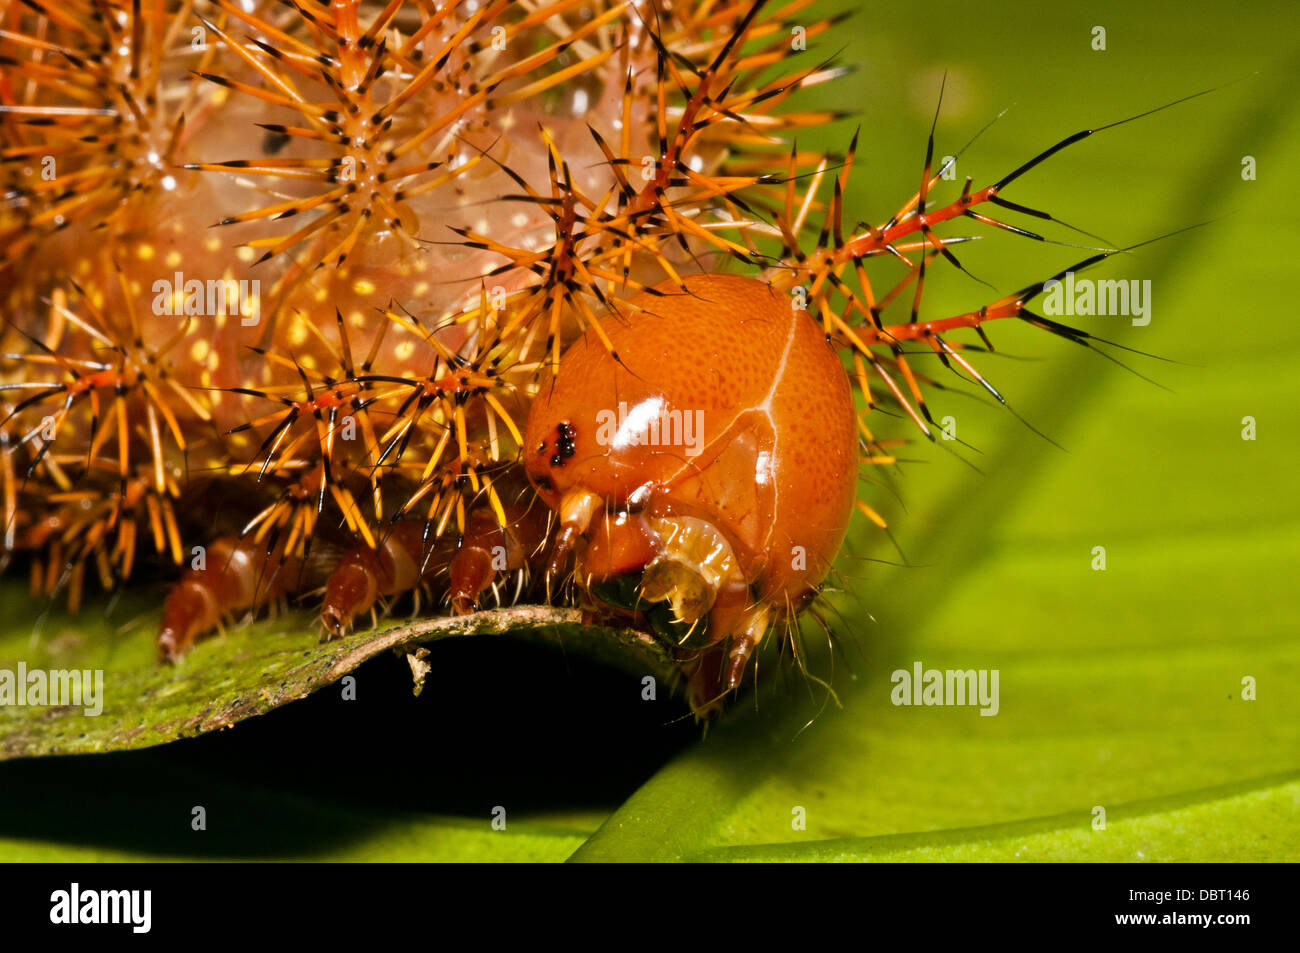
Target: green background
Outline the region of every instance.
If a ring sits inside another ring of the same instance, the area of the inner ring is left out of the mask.
[[[1152,280],[1153,322],[1142,329],[1116,318],[1078,318],[1078,326],[1170,360],[1121,355],[1158,387],[1071,343],[1022,327],[988,328],[1002,355],[978,356],[978,364],[1020,414],[1064,448],[1060,450],[967,386],[931,396],[935,417],[954,416],[970,468],[940,447],[913,441],[899,470],[865,494],[890,520],[897,550],[863,520],[854,527],[828,617],[845,651],[812,651],[810,671],[835,686],[838,706],[817,683],[765,662],[764,686],[700,737],[668,699],[642,704],[639,681],[527,643],[450,640],[433,647],[438,683],[413,700],[403,660],[384,656],[358,670],[359,700],[342,703],[336,687],[218,734],[140,751],[0,763],[0,858],[253,857],[355,859],[475,859],[1294,860],[1300,853],[1300,653],[1294,580],[1300,560],[1297,409],[1300,333],[1291,296],[1297,238],[1300,46],[1295,4],[1089,4],[1066,11],[1035,4],[864,4],[807,56],[836,51],[858,71],[804,100],[859,108],[859,117],[801,138],[804,145],[840,149],[862,124],[847,218],[881,221],[915,188],[941,76],[948,76],[936,152],[952,152],[1002,109],[1015,107],[959,159],[958,173],[991,182],[1055,140],[1215,85],[1225,89],[1073,146],[1004,193],[1126,246],[1205,220],[1211,224],[1111,260],[1092,276]],[[889,673],[919,660],[928,668],[999,669],[1001,712],[989,719],[966,707],[893,707]],[[957,249],[964,264],[1003,293],[1042,279],[1088,253],[998,235]],[[112,620],[45,618],[39,645],[20,583],[10,580],[0,659],[41,657],[54,633],[115,630],[157,602],[148,592],[115,606]],[[980,305],[995,294],[948,268],[936,268],[924,303],[926,316]],[[190,831],[193,804],[208,808],[208,830]],[[882,435],[911,436],[901,421],[880,420]],[[1093,26],[1106,27],[1107,50],[1091,50]],[[1257,180],[1242,181],[1242,158],[1256,158]],[[1106,547],[1106,571],[1092,570],[1093,546]],[[1257,440],[1242,440],[1242,417],[1256,419]],[[496,805],[507,808],[507,830],[490,827]],[[0,737],[10,733],[14,710],[1,710]],[[1256,700],[1241,698],[1245,676],[1256,680]],[[1094,807],[1106,809],[1106,830],[1093,830]]]

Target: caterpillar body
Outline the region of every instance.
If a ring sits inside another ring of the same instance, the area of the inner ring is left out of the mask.
[[[1051,216],[1001,197],[1017,178],[1093,129],[1062,140],[997,181],[937,202],[932,134],[918,189],[885,223],[853,229],[842,220],[856,142],[838,159],[791,147],[794,132],[837,118],[790,98],[839,74],[805,45],[834,26],[811,4],[480,0],[290,0],[27,0],[0,13],[0,112],[5,200],[0,210],[0,426],[4,561],[25,563],[37,597],[64,594],[75,609],[86,586],[121,587],[145,557],[175,567],[157,638],[161,657],[174,662],[229,615],[316,591],[324,635],[337,636],[405,592],[430,590],[457,614],[495,597],[564,599],[652,630],[681,658],[695,712],[710,713],[735,688],[764,638],[798,640],[796,622],[827,578],[854,509],[885,523],[856,493],[863,468],[892,465],[897,441],[876,436],[871,410],[889,404],[933,437],[916,350],[1001,397],[964,355],[992,320],[1016,318],[1087,346],[1096,339],[1033,312],[1036,284],[965,314],[921,317],[926,272],[965,238],[939,234],[954,219],[1041,239],[998,215]],[[209,509],[219,493],[236,519],[217,527]]]

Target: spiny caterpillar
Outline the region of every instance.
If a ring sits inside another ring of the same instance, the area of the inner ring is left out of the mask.
[[[27,564],[35,597],[64,595],[75,610],[89,581],[110,590],[127,582],[144,555],[177,567],[158,633],[160,656],[174,662],[222,621],[293,596],[314,596],[326,637],[339,635],[404,593],[434,592],[454,614],[524,595],[568,602],[655,633],[680,657],[694,711],[707,714],[740,684],[758,643],[776,637],[801,658],[797,619],[821,591],[855,507],[883,528],[884,520],[856,495],[861,469],[894,464],[894,441],[876,437],[870,412],[888,405],[934,439],[917,350],[1004,401],[964,355],[991,346],[983,325],[1012,317],[1089,347],[1098,340],[1031,310],[1040,282],[965,314],[922,318],[926,269],[969,237],[938,234],[957,217],[1044,241],[988,209],[1054,220],[1001,196],[1020,176],[1094,129],[1066,138],[996,181],[937,203],[932,130],[918,190],[883,224],[852,228],[842,220],[857,139],[838,160],[792,146],[796,132],[840,118],[830,111],[791,108],[790,97],[841,73],[806,45],[834,25],[803,0],[784,3],[569,0],[277,0],[22,0],[0,13],[0,120],[4,201],[0,213],[0,426],[4,561]],[[1101,248],[1074,271],[1114,253]]]

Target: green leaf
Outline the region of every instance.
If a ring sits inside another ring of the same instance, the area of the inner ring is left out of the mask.
[[[429,619],[320,643],[309,620],[299,614],[235,628],[221,636],[203,641],[176,666],[160,665],[150,629],[134,624],[126,635],[118,635],[106,619],[88,613],[73,620],[61,615],[37,627],[34,614],[18,615],[0,636],[0,673],[11,673],[18,682],[23,671],[74,670],[102,674],[102,687],[95,692],[100,712],[84,706],[10,705],[0,706],[0,758],[117,751],[148,747],[223,728],[301,698],[357,669],[366,660],[389,650],[410,654],[414,676],[418,646],[447,638],[498,635],[556,645],[561,638],[570,651],[669,681],[673,663],[656,641],[639,632],[580,625],[580,611],[522,606],[460,617]]]
[[[715,848],[688,855],[687,860],[720,862],[843,861],[1002,862],[1142,861],[1195,862],[1211,858],[1292,861],[1300,851],[1300,835],[1293,820],[1300,803],[1300,781],[1292,779],[1254,789],[1240,784],[1116,806],[1105,815],[1105,828],[1093,826],[1099,815],[1079,812],[1004,824],[913,834],[819,840],[803,844],[776,844]]]

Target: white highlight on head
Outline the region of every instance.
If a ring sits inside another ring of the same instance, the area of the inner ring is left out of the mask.
[[[665,405],[662,398],[657,396],[648,398],[632,407],[621,422],[612,443],[613,449],[622,449],[640,444],[640,435],[647,432],[650,422],[658,417]]]

